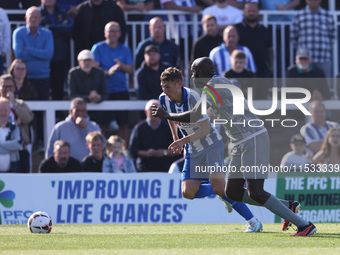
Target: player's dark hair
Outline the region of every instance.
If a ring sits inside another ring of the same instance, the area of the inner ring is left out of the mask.
[[[215,66],[211,59],[207,57],[203,57],[195,60],[191,66],[191,70],[195,78],[210,78],[214,76],[215,74]]]
[[[178,69],[174,67],[170,67],[163,71],[160,77],[161,82],[173,82],[182,81],[182,75],[179,69]]]

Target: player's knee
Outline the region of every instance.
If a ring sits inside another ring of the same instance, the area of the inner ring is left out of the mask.
[[[227,193],[226,195],[228,199],[238,202],[241,202],[242,200],[242,198],[238,195],[234,193]]]
[[[251,198],[255,201],[261,204],[263,204],[266,200],[264,196],[264,193],[260,190],[249,190],[249,192],[248,193]]]
[[[216,185],[212,185],[212,189],[213,189],[215,194],[221,197],[224,197],[225,193],[224,187],[222,186]]]
[[[195,195],[196,195],[195,192],[189,189],[182,188],[182,196],[187,199],[194,199]]]
[[[182,192],[182,196],[187,199],[194,199],[195,195],[195,194],[188,192]]]
[[[225,194],[227,198],[235,201],[242,201],[242,197],[238,194],[227,188],[226,189]]]

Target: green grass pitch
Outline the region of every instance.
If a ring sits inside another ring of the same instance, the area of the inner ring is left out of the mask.
[[[106,254],[146,254],[151,255],[170,254],[203,255],[224,254],[241,255],[250,254],[296,254],[321,255],[340,254],[340,224],[321,224],[316,224],[318,233],[312,237],[289,237],[296,232],[291,229],[285,232],[281,231],[281,224],[264,224],[264,233],[243,233],[245,227],[241,224],[189,224],[167,225],[54,225],[51,234],[31,234],[25,225],[0,225],[0,254],[93,254],[97,255]]]

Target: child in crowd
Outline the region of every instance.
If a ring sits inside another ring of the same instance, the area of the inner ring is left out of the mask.
[[[300,171],[304,169],[307,169],[309,164],[311,163],[312,157],[309,153],[306,153],[306,142],[304,138],[304,137],[299,134],[295,134],[297,135],[292,136],[290,143],[291,151],[284,155],[281,162],[281,166],[284,166],[289,167],[290,171]]]
[[[253,72],[247,69],[245,69],[246,63],[246,56],[244,52],[240,50],[234,50],[230,56],[230,60],[232,68],[228,70],[223,73],[223,76],[229,79],[233,82],[233,84],[241,88],[245,96],[247,95],[247,88],[252,86],[253,88],[252,83],[250,78],[254,78],[255,76]]]
[[[104,158],[102,171],[108,173],[127,173],[136,172],[136,170],[133,161],[126,155],[125,150],[126,152],[125,145],[124,147],[125,142],[122,138],[116,135],[112,135],[107,141],[106,150],[107,157]]]
[[[89,133],[86,137],[86,144],[90,152],[90,154],[83,159],[81,163],[82,171],[85,172],[102,172],[102,167],[104,159],[104,154],[103,150],[105,145],[105,138],[100,131],[94,131]]]

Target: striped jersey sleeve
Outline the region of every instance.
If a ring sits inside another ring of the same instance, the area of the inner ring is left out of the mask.
[[[177,103],[173,102],[163,93],[160,95],[159,100],[162,108],[166,111],[170,113],[180,113],[184,112],[189,111],[195,106],[200,99],[200,95],[195,91],[188,88],[183,88],[183,99],[181,103]],[[200,153],[204,151],[209,149],[209,146],[222,139],[222,138],[216,129],[211,126],[210,132],[207,136],[192,142],[186,145],[186,151],[192,155],[196,153]],[[199,122],[201,122],[209,119],[207,115],[201,117],[201,119],[196,122],[188,123],[180,122],[176,122],[176,124],[183,136],[187,136],[190,135],[199,129]]]

